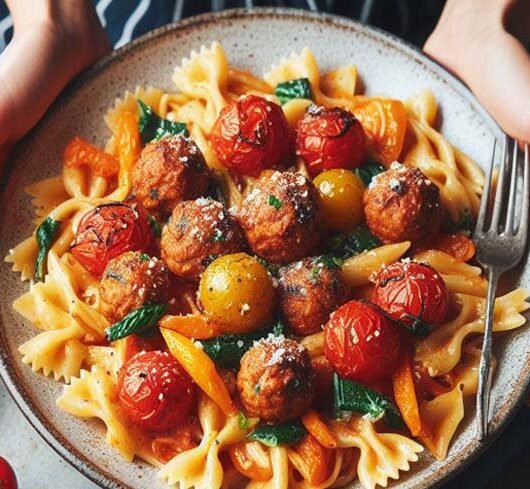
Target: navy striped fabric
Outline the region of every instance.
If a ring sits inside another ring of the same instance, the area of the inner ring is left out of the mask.
[[[118,47],[143,34],[148,31],[178,19],[213,10],[250,6],[288,6],[308,9],[316,6],[319,10],[336,13],[366,21],[406,39],[420,47],[434,27],[443,6],[442,0],[294,0],[290,1],[234,0],[93,0],[100,19],[107,30],[113,46]],[[507,430],[487,452],[467,470],[446,486],[446,489],[457,489],[461,488],[480,489],[498,486],[491,480],[496,480],[506,465],[530,445],[530,409],[526,408],[521,410]],[[0,53],[13,36],[13,27],[5,4],[0,0]],[[519,489],[530,487],[530,481],[522,485],[512,489]]]

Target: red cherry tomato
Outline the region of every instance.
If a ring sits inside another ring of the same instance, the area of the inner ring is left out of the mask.
[[[424,336],[429,333],[432,328],[444,321],[447,316],[449,305],[449,296],[448,291],[442,278],[433,268],[426,264],[409,261],[393,263],[381,270],[376,276],[371,301],[385,311],[390,318],[402,325],[412,334],[418,336]]]
[[[355,168],[363,162],[366,146],[366,137],[361,124],[351,112],[337,107],[330,109],[319,106],[310,106],[304,117],[299,121],[297,129],[297,154],[302,157],[307,166],[310,173],[313,177],[324,170],[340,168]]]
[[[0,456],[0,489],[17,489],[18,487],[15,473],[13,469],[6,459]]]
[[[278,105],[258,96],[249,95],[223,108],[213,127],[211,135],[211,142],[215,153],[224,166],[237,173],[254,176],[258,176],[263,170],[288,163],[292,149],[292,141],[290,135],[290,129],[282,109]]]
[[[154,241],[154,236],[147,219],[147,212],[138,204],[128,205],[121,203],[110,203],[98,206],[83,216],[79,224],[71,249],[72,253],[81,265],[97,277],[101,276],[108,262],[112,259],[128,251],[149,251]]]
[[[324,328],[324,339],[325,355],[339,375],[350,380],[367,384],[372,384],[383,379],[391,374],[400,354],[400,333],[393,323],[373,304],[353,300],[343,305],[330,315],[330,319]]]
[[[164,431],[177,426],[183,422],[193,407],[195,396],[194,386],[191,379],[175,358],[167,352],[156,351],[141,352],[132,357],[122,368],[118,379],[117,390],[119,402],[125,415],[130,422],[156,432]]]

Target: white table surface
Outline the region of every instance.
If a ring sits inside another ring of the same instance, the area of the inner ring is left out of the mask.
[[[8,460],[16,472],[19,489],[94,489],[98,487],[66,462],[42,439],[18,409],[0,379],[0,455]]]

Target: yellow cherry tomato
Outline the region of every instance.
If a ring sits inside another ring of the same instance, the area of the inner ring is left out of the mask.
[[[364,186],[360,178],[349,170],[339,169],[333,169],[321,173],[314,179],[314,183],[319,192],[320,198],[320,206],[324,221],[328,228],[333,231],[344,232],[352,231],[361,221],[363,214],[363,206],[362,199],[364,190]]]
[[[244,253],[236,253],[222,256],[213,261],[202,274],[199,286],[199,294],[205,315],[221,329],[223,333],[244,333],[251,332],[265,325],[272,320],[276,301],[276,293],[270,276],[265,268],[254,258]]]

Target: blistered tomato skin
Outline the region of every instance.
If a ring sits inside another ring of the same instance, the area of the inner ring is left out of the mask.
[[[400,333],[396,326],[373,304],[353,300],[343,305],[333,313],[324,328],[324,336],[325,356],[339,375],[353,381],[365,384],[371,384],[382,380],[391,374],[400,354]]]
[[[258,96],[249,95],[223,108],[213,127],[211,135],[211,142],[215,153],[224,166],[236,173],[254,176],[258,176],[260,172],[266,169],[288,164],[292,151],[292,142],[290,130],[282,109],[276,104]]]
[[[337,107],[330,109],[319,106],[311,106],[297,126],[297,154],[302,157],[312,177],[317,176],[321,171],[338,168],[354,169],[361,164],[365,156],[366,144],[366,136],[360,123],[351,112]]]
[[[168,353],[160,351],[142,351],[131,358],[123,367],[118,378],[117,391],[118,399],[123,412],[128,420],[132,423],[152,431],[161,432],[177,426],[183,422],[190,412],[195,402],[195,392],[192,380],[175,358]]]
[[[0,489],[17,489],[18,487],[16,478],[15,473],[11,466],[7,461],[7,460],[0,456]]]
[[[148,222],[146,211],[138,204],[129,205],[122,203],[111,203],[98,206],[84,215],[80,222],[71,247],[71,252],[84,268],[97,277],[101,276],[110,260],[128,251],[148,251],[154,243],[154,237]]]
[[[386,312],[388,316],[403,326],[413,334],[421,336],[428,334],[431,328],[436,326],[443,322],[447,316],[449,305],[449,294],[442,277],[430,265],[411,261],[405,261],[392,264],[381,270],[375,278],[375,286],[370,300]]]

